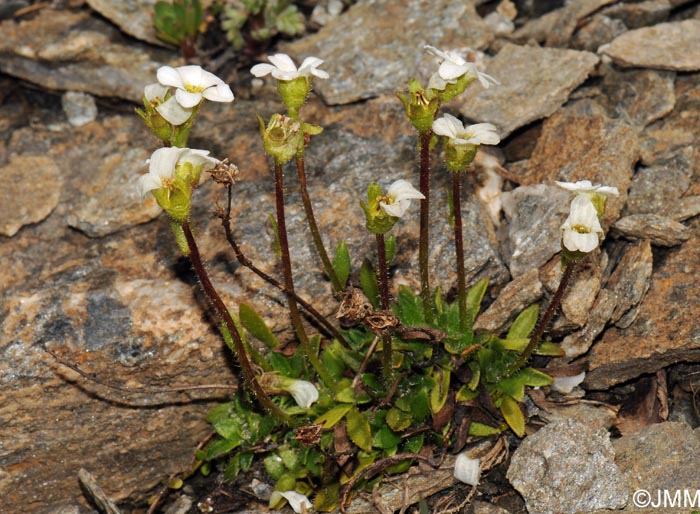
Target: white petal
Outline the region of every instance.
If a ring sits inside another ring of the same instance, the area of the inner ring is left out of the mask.
[[[608,194],[615,196],[619,196],[619,192],[617,188],[612,186],[598,186],[598,187],[595,192],[597,193]]]
[[[467,73],[469,69],[468,63],[462,64],[458,64],[452,61],[444,61],[440,66],[438,72],[441,78],[445,80],[451,80],[456,79]]]
[[[211,101],[222,102],[230,102],[234,100],[234,95],[229,86],[225,82],[212,87],[207,88],[202,94],[205,98]]]
[[[145,86],[144,91],[144,96],[149,103],[155,100],[159,100],[162,102],[166,95],[168,91],[168,87],[163,85],[159,83],[153,83]]]
[[[469,485],[473,486],[478,484],[480,476],[480,459],[473,459],[468,456],[466,452],[462,452],[456,457],[454,469],[454,477],[458,480]]]
[[[176,69],[169,66],[163,66],[157,70],[157,76],[158,82],[164,85],[179,88],[184,88],[184,84],[180,75]]]
[[[388,204],[384,202],[380,202],[380,206],[384,211],[388,215],[400,218],[405,214],[410,205],[410,201],[405,200],[403,201],[398,201],[391,204]]]
[[[311,510],[312,505],[307,496],[295,491],[287,491],[283,492],[279,491],[273,491],[270,498],[270,505],[272,506],[277,504],[282,497],[288,501],[290,506],[296,514],[300,514],[304,511],[302,505],[306,505],[306,510]]]
[[[210,72],[200,68],[199,73],[199,77],[197,82],[187,83],[193,85],[207,89],[224,84],[223,80],[214,74]]]
[[[562,242],[565,248],[571,251],[577,251],[585,253],[588,253],[594,250],[599,245],[599,239],[597,233],[593,232],[589,233],[580,233],[574,230],[565,230],[563,234]]]
[[[390,185],[386,193],[393,198],[397,203],[403,200],[418,199],[423,199],[425,198],[423,194],[412,186],[409,182],[403,179],[399,179]]]
[[[186,109],[178,103],[175,97],[170,97],[168,100],[156,107],[157,112],[167,121],[173,125],[177,126],[186,122],[190,117],[192,113],[192,109]]]
[[[564,182],[556,181],[555,183],[560,187],[566,190],[574,192],[578,192],[591,191],[593,187],[592,183],[588,180],[584,180],[573,183],[569,182]]]
[[[307,409],[315,402],[319,399],[319,395],[318,391],[312,383],[302,380],[296,380],[287,387],[287,391],[291,394],[297,404],[301,407]]]
[[[464,127],[460,120],[446,112],[443,116],[434,121],[432,128],[434,133],[450,138],[454,138],[458,137],[458,134],[464,130]]]
[[[197,105],[201,102],[202,98],[202,93],[192,93],[187,91],[183,89],[177,89],[175,95],[176,100],[182,107],[187,108],[191,108]]]
[[[207,171],[211,169],[219,163],[219,160],[208,156],[210,151],[191,149],[185,149],[186,151],[182,153],[178,161],[178,162],[190,162],[195,167],[202,166],[202,171]]]
[[[433,46],[429,45],[425,45],[424,48],[428,53],[439,58],[443,60],[447,60],[448,58],[447,54],[444,52]]]
[[[500,139],[497,133],[497,129],[494,125],[487,123],[481,123],[466,127],[461,137],[467,137],[471,144],[482,144],[495,145],[499,143]]]
[[[588,195],[577,195],[572,202],[570,208],[569,220],[571,221],[572,225],[579,225],[589,228],[591,232],[597,232],[602,234],[603,230],[600,224],[596,208]]]
[[[427,89],[444,90],[448,83],[452,83],[455,81],[446,81],[440,76],[438,72],[434,72],[429,79]]]
[[[574,388],[582,383],[586,375],[585,371],[579,374],[574,376],[558,377],[554,377],[554,380],[550,387],[553,390],[565,394],[571,393]]]
[[[279,53],[272,56],[269,56],[268,59],[278,70],[285,72],[298,72],[297,68],[292,59],[286,54]]]
[[[487,74],[478,71],[475,66],[474,70],[475,70],[477,78],[481,84],[485,89],[489,88],[491,84],[496,85],[500,85],[499,81],[493,77]]]
[[[250,71],[254,76],[259,78],[270,74],[278,68],[270,64],[266,63],[261,63],[253,66]]]
[[[138,178],[137,187],[138,192],[141,198],[145,200],[147,193],[153,190],[159,189],[163,187],[162,180],[158,177],[150,173],[146,173]]]
[[[169,178],[174,175],[175,167],[181,155],[186,149],[174,147],[166,147],[156,150],[151,156],[149,164],[149,173],[161,178]]]
[[[204,74],[209,72],[206,72],[199,65],[188,65],[176,68],[176,70],[179,74],[184,85],[184,86],[207,87],[203,85],[204,78]]]

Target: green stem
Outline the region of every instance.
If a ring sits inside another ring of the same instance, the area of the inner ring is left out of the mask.
[[[288,306],[293,326],[300,342],[300,348],[318,374],[323,383],[335,393],[338,386],[322,364],[313,350],[303,325],[301,316],[295,298],[295,294],[285,217],[284,194],[284,185],[282,164],[276,162],[274,167],[275,171],[275,182],[277,226],[280,245],[282,266]]]
[[[320,231],[316,222],[311,201],[309,195],[307,187],[307,179],[303,154],[297,154],[296,162],[300,184],[300,190],[303,204],[307,220],[314,244],[318,254],[321,260],[326,273],[331,281],[334,292],[337,294],[343,290],[342,286],[324,246]]]
[[[388,275],[385,238],[383,234],[376,234],[377,254],[378,259],[377,274],[380,292],[381,307],[383,311],[389,311],[389,296]],[[384,372],[384,376],[387,384],[391,383],[393,371],[392,340],[390,334],[382,334],[382,340],[383,344],[382,357]]]
[[[188,245],[190,261],[206,296],[225,324],[234,346],[236,356],[240,365],[246,384],[264,409],[280,421],[289,424],[292,419],[276,405],[262,388],[256,377],[241,336],[226,306],[211,282],[200,255],[197,244],[188,222],[181,223],[183,233]]]
[[[562,300],[574,271],[580,261],[569,261],[566,266],[557,290],[550,303],[545,313],[535,327],[530,338],[528,345],[515,363],[508,368],[507,375],[510,375],[522,368],[528,361],[531,355],[539,343],[542,336],[546,328],[552,319]]]
[[[252,262],[242,251],[233,234],[231,222],[232,186],[229,184],[227,188],[228,194],[228,200],[226,209],[221,218],[227,240],[233,251],[239,264],[247,268],[269,284],[286,294],[287,290],[283,284],[257,267]],[[326,317],[322,315],[307,301],[295,293],[292,293],[297,303],[303,307],[321,327],[325,329],[330,336],[336,339],[346,348],[350,349],[350,345],[340,332]]]
[[[432,298],[429,277],[429,227],[430,197],[430,142],[433,131],[429,130],[420,134],[420,192],[426,197],[420,201],[420,223],[419,246],[419,271],[421,283],[421,295],[425,319],[427,323],[431,323],[433,319]]]
[[[456,265],[458,282],[457,286],[458,290],[458,301],[460,325],[460,329],[463,333],[468,329],[467,316],[467,297],[464,258],[463,229],[461,211],[461,174],[458,172],[452,172],[452,194],[454,221],[454,232],[456,259]]]

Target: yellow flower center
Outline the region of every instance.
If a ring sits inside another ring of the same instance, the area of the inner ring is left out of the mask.
[[[583,234],[587,234],[591,232],[591,231],[590,227],[587,227],[583,225],[572,225],[572,230],[578,233]]]

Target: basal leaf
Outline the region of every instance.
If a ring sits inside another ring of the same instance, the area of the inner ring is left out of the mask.
[[[383,450],[394,449],[397,447],[402,440],[402,438],[396,434],[389,428],[386,425],[377,431],[372,439],[372,446],[383,449]]]
[[[348,412],[353,407],[352,404],[343,404],[335,407],[331,409],[317,418],[314,422],[314,424],[323,424],[324,429],[328,429],[334,426],[345,417]]]
[[[553,381],[553,378],[545,373],[544,373],[533,368],[524,368],[516,375],[526,386],[537,387],[541,387],[550,385]]]
[[[468,432],[470,436],[482,437],[486,437],[500,434],[504,429],[499,427],[494,427],[474,421],[470,424]]]
[[[352,442],[365,451],[372,451],[372,440],[371,429],[367,417],[356,409],[353,408],[348,411],[346,416],[347,424],[347,429],[348,435]]]
[[[425,322],[421,299],[416,295],[406,286],[401,285],[398,292],[397,303],[395,307],[395,313],[399,318],[404,326],[411,327],[423,325]]]
[[[430,393],[430,407],[433,414],[438,413],[444,406],[448,396],[450,383],[451,373],[449,370],[437,367],[432,374],[432,376],[434,383]]]
[[[336,248],[333,260],[333,268],[338,278],[343,289],[346,287],[348,278],[351,270],[351,261],[348,249],[345,241],[341,241]]]
[[[528,339],[537,322],[539,315],[539,307],[537,304],[533,304],[521,312],[510,327],[507,336],[508,339],[515,338],[523,338]]]
[[[400,432],[412,425],[413,419],[410,413],[404,412],[396,408],[391,408],[388,412],[386,417],[386,421],[389,427],[396,432]]]
[[[469,321],[469,325],[473,326],[474,321],[480,310],[482,301],[488,286],[488,278],[484,278],[470,288],[467,294],[467,316]]]
[[[501,413],[509,426],[518,437],[524,437],[525,433],[525,419],[518,402],[508,396],[504,396],[499,407]]]
[[[375,309],[379,308],[379,291],[376,274],[371,263],[368,259],[365,259],[361,267],[359,278],[361,288]]]
[[[316,511],[323,512],[330,512],[335,510],[339,505],[339,498],[340,484],[336,482],[323,486],[317,493],[314,499],[313,507]]]
[[[239,316],[241,324],[246,328],[250,334],[265,344],[271,349],[277,348],[280,344],[277,338],[272,332],[263,319],[253,307],[246,303],[241,303],[239,306]]]

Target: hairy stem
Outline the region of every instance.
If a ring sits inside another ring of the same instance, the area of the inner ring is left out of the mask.
[[[284,185],[282,164],[275,163],[275,181],[276,203],[277,224],[281,255],[282,267],[288,306],[292,323],[300,342],[300,349],[304,353],[324,384],[334,392],[337,388],[335,382],[323,366],[313,349],[306,333],[295,297],[294,285],[286,226],[284,199]]]
[[[457,172],[452,172],[452,194],[454,221],[454,232],[457,276],[458,280],[458,304],[459,310],[460,330],[464,333],[467,329],[467,296],[465,272],[464,257],[463,229],[461,211],[461,174]]]
[[[531,355],[539,343],[542,336],[546,328],[552,319],[556,311],[560,305],[571,278],[577,266],[580,261],[569,261],[566,266],[557,290],[544,314],[535,327],[530,338],[528,345],[514,364],[508,368],[507,376],[521,369],[528,361]]]
[[[420,201],[420,223],[419,246],[419,271],[421,283],[421,295],[426,323],[431,323],[433,318],[432,300],[429,276],[429,223],[430,201],[430,142],[433,131],[429,130],[420,134],[420,192],[426,197]]]
[[[284,285],[276,279],[269,275],[253,264],[242,251],[233,234],[231,222],[232,186],[228,185],[227,189],[228,193],[228,199],[226,211],[221,217],[227,241],[231,247],[239,264],[247,268],[269,284],[287,295],[288,292]],[[349,349],[350,345],[340,332],[326,317],[321,314],[307,301],[296,293],[292,292],[295,301],[332,337],[338,340],[344,347]]]
[[[232,339],[238,361],[242,371],[246,385],[263,407],[267,411],[281,422],[290,423],[291,418],[274,403],[258,382],[240,334],[225,304],[212,284],[201,258],[197,244],[188,222],[183,222],[182,227],[189,250],[189,258],[203,290],[208,299],[225,324]]]
[[[386,252],[385,239],[383,234],[376,234],[377,254],[378,259],[377,274],[380,292],[381,307],[383,311],[389,311],[389,297],[388,274]],[[383,348],[382,353],[382,359],[384,371],[384,376],[387,384],[391,382],[392,373],[393,371],[392,342],[390,334],[384,334],[382,337]]]
[[[307,179],[303,155],[298,154],[296,160],[297,169],[300,182],[300,190],[303,204],[307,220],[314,244],[318,254],[322,262],[324,269],[330,280],[334,291],[337,294],[341,292],[343,288],[337,275],[322,241],[321,234],[317,225],[307,187]]]

